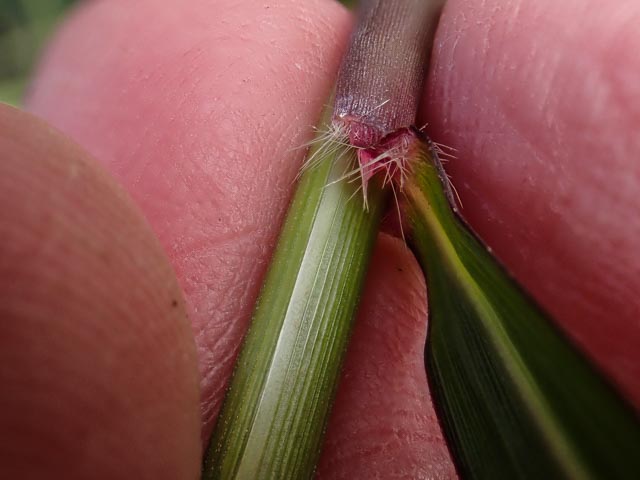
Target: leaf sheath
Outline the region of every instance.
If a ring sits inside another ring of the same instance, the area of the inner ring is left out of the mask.
[[[307,171],[302,177],[291,206],[237,363],[228,393],[213,436],[204,469],[204,478],[272,478],[287,479],[310,478],[320,451],[322,436],[332,402],[358,299],[385,201],[380,187],[369,190],[369,211],[363,209],[362,199],[354,185],[343,181],[331,183],[353,165],[355,154],[350,147],[320,151],[324,157],[318,166]]]

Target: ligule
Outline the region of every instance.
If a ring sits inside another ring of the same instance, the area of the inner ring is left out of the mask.
[[[427,278],[430,319],[426,360],[436,402],[452,452],[464,478],[572,478],[632,478],[640,473],[640,424],[636,414],[496,261],[482,243],[457,216],[447,178],[433,149],[422,143],[405,184],[407,220],[412,229],[410,241]]]

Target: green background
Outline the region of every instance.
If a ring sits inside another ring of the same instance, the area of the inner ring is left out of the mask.
[[[43,46],[67,10],[79,1],[77,0],[0,0],[0,102],[18,105],[23,94],[28,85],[28,80],[33,67],[37,61]],[[346,4],[353,4],[355,0],[342,0]]]
[[[37,59],[42,46],[66,10],[78,0],[0,0],[0,101],[14,104],[18,104],[27,84],[28,78],[32,68]]]

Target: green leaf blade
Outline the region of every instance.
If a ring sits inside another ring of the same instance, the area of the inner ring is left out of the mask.
[[[437,159],[425,146],[414,166],[414,173],[407,184],[408,215],[413,227],[412,243],[427,277],[430,314],[429,338],[426,355],[446,433],[462,472],[472,478],[628,478],[640,472],[640,461],[637,454],[640,443],[640,429],[637,416],[506,273],[485,247],[455,214],[443,189],[444,173]]]

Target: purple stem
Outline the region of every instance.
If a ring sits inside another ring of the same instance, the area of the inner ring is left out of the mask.
[[[428,57],[439,14],[445,0],[361,0],[359,8],[357,26],[352,36],[338,76],[335,99],[333,122],[344,127],[352,145],[366,148],[375,147],[385,137],[400,129],[409,127],[415,123],[418,106],[421,96]]]

